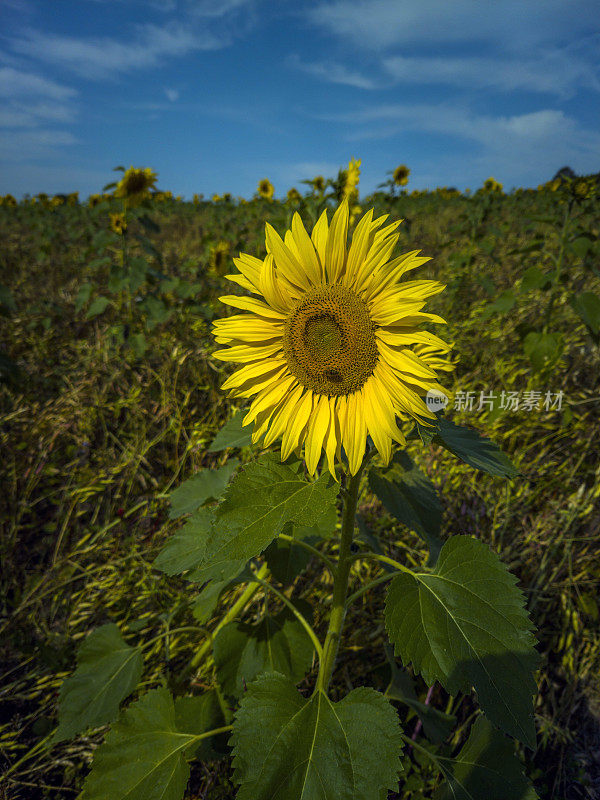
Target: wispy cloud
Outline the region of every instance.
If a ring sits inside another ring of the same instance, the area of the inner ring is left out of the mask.
[[[301,60],[297,54],[292,54],[286,60],[286,65],[291,68],[301,71],[318,79],[330,83],[346,85],[358,88],[371,90],[377,88],[377,84],[372,80],[363,76],[355,71],[347,68],[341,64],[333,62],[305,62]]]
[[[423,45],[436,42],[457,42],[501,43],[511,50],[546,42],[567,30],[573,34],[589,28],[589,21],[597,16],[596,0],[571,0],[568,4],[561,0],[507,0],[501,3],[489,3],[478,0],[455,0],[443,3],[437,0],[334,0],[316,5],[309,10],[308,17],[311,22],[338,38],[350,41],[362,48],[379,49],[409,43]]]
[[[52,123],[67,123],[75,120],[76,110],[72,101],[78,94],[75,89],[48,79],[32,72],[19,70],[12,67],[0,67],[0,128],[36,128]]]
[[[178,100],[181,92],[177,89],[171,88],[167,88],[164,90],[167,98],[170,102],[174,102]]]
[[[44,97],[48,99],[63,101],[73,98],[78,92],[73,88],[48,79],[34,73],[21,71],[11,67],[1,67],[0,72],[0,97],[20,97],[35,95]]]
[[[526,90],[553,94],[566,97],[583,87],[600,91],[600,72],[595,64],[583,62],[558,49],[542,53],[536,58],[507,60],[503,58],[416,57],[394,56],[383,59],[383,66],[395,80],[415,84],[435,84],[450,85],[462,90],[469,89],[494,88],[501,91]]]
[[[551,172],[566,163],[584,171],[600,150],[600,133],[583,127],[577,121],[560,110],[544,109],[522,114],[493,116],[474,113],[468,108],[449,103],[411,105],[389,104],[354,110],[350,113],[321,115],[317,118],[340,123],[345,130],[340,135],[352,142],[394,138],[401,144],[407,133],[434,134],[457,139],[472,149],[468,159],[455,160],[454,166],[443,163],[443,157],[435,162],[438,172],[457,172],[452,181],[463,186],[465,180],[473,181],[473,173],[479,170],[490,171],[501,180],[503,170],[507,181],[514,175],[514,183],[547,179]],[[351,124],[353,131],[346,130]]]
[[[107,37],[86,39],[58,35],[32,29],[23,37],[12,41],[11,46],[14,51],[29,57],[65,67],[87,78],[102,79],[124,71],[155,66],[165,58],[181,56],[197,50],[212,50],[223,46],[225,42],[206,31],[197,31],[184,24],[174,22],[164,26],[149,24],[135,26],[136,33],[131,41],[123,41]]]

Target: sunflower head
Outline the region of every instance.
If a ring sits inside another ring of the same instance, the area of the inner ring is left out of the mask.
[[[119,235],[123,235],[127,229],[127,223],[125,214],[121,212],[115,213],[109,213],[110,221],[110,226],[113,231]]]
[[[102,202],[102,197],[98,194],[93,194],[89,196],[88,200],[88,204],[90,208],[94,208]]]
[[[405,186],[408,184],[408,180],[410,172],[410,169],[405,165],[400,165],[394,169],[393,176],[392,175],[393,183],[397,186]]]
[[[249,291],[253,296],[227,295],[221,301],[244,312],[215,321],[214,332],[218,344],[224,346],[214,357],[235,363],[238,369],[225,381],[223,388],[251,403],[243,424],[254,423],[253,440],[263,437],[266,447],[282,436],[281,459],[303,450],[309,471],[313,474],[324,451],[330,472],[335,475],[336,463],[346,464],[353,475],[359,470],[369,435],[385,463],[391,458],[392,442],[405,443],[404,433],[398,425],[411,419],[427,424],[434,416],[423,400],[430,389],[447,393],[438,383],[437,372],[453,369],[446,357],[450,347],[433,334],[419,329],[423,321],[444,322],[439,316],[421,311],[427,299],[445,288],[433,280],[402,280],[408,272],[428,260],[415,251],[392,258],[399,221],[384,226],[386,216],[374,219],[372,209],[360,219],[348,247],[349,207],[344,200],[329,223],[325,210],[309,236],[297,212],[283,240],[271,225],[266,224],[266,257],[262,260],[243,253],[234,262],[240,272],[225,277]]]
[[[157,174],[153,172],[150,168],[135,168],[132,166],[125,171],[122,178],[118,183],[114,193],[116,197],[125,199],[130,205],[134,205],[148,195],[150,189],[153,189],[157,179]]]
[[[484,193],[494,193],[501,194],[503,191],[503,184],[498,182],[492,177],[491,177],[484,181],[483,188]]]
[[[287,201],[290,203],[296,203],[301,201],[301,195],[295,187],[293,187],[288,190],[287,195]]]
[[[270,181],[265,178],[259,182],[257,191],[259,196],[264,199],[268,200],[272,200],[274,193],[274,188]]]
[[[230,250],[230,246],[228,242],[221,240],[211,248],[209,261],[211,269],[218,276],[224,276],[227,270],[229,256]]]
[[[326,182],[324,176],[318,175],[313,178],[310,182],[312,184],[313,188],[316,192],[323,193],[325,189]]]
[[[361,161],[353,159],[349,162],[348,169],[344,171],[345,173],[345,182],[343,188],[343,199],[347,199],[349,203],[355,203],[358,198],[358,191],[357,187],[359,182]]]
[[[0,204],[9,207],[16,207],[17,203],[16,199],[11,194],[7,194],[4,196],[0,196]]]

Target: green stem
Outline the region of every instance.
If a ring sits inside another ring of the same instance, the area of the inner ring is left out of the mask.
[[[266,589],[272,592],[287,606],[302,625],[311,639],[317,653],[320,664],[323,659],[323,649],[315,632],[311,625],[286,596],[271,584],[257,577],[258,582]]]
[[[414,574],[413,570],[412,570],[401,563],[385,555],[371,552],[353,554],[350,559],[350,561],[368,559],[374,559],[391,566],[397,571],[402,571],[410,574]]]
[[[251,582],[247,586],[238,599],[223,616],[213,631],[212,636],[207,639],[198,650],[190,662],[190,667],[195,668],[202,662],[212,645],[212,641],[214,637],[225,625],[234,620],[237,616],[246,606],[254,596],[260,587],[260,583],[256,582]],[[262,579],[266,578],[269,573],[268,567],[265,563],[256,574],[257,578]]]
[[[344,506],[337,568],[334,580],[332,606],[328,629],[323,650],[323,658],[320,663],[318,676],[314,692],[321,691],[326,692],[330,682],[338,650],[345,614],[345,608],[350,568],[352,563],[351,546],[354,533],[355,519],[361,476],[367,459],[364,459],[356,475],[351,477],[344,498]]]
[[[291,544],[302,547],[321,560],[326,564],[332,575],[335,573],[335,567],[331,559],[326,555],[308,543],[289,535],[280,533],[277,539],[289,542]]]
[[[396,573],[389,572],[367,584],[357,591],[348,597],[345,604],[347,609],[359,598],[373,588],[394,578]]]
[[[546,311],[543,331],[546,332],[550,323],[553,308],[557,292],[559,288],[558,283],[561,274],[569,219],[570,213],[571,205],[570,203],[565,206],[565,212],[562,229],[560,236],[560,246],[558,255],[555,261],[555,273],[553,279],[548,305]]]

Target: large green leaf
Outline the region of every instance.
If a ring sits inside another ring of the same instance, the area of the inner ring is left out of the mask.
[[[177,728],[173,699],[167,689],[161,688],[150,691],[127,709],[112,727],[104,742],[95,753],[91,771],[85,781],[81,800],[181,800],[189,777],[189,768],[184,754],[187,749],[196,742],[194,735],[180,732]]]
[[[414,669],[422,674],[429,685],[438,679],[451,695],[476,689],[480,705],[490,720],[501,729],[533,747],[535,743],[532,696],[536,689],[533,673],[537,663],[534,640],[522,593],[516,586],[516,580],[486,544],[467,536],[454,536],[444,544],[435,570],[431,573],[400,573],[390,584],[386,601],[385,620],[389,636],[404,664],[413,663]]]
[[[223,627],[215,637],[213,645],[213,656],[220,684],[225,694],[239,698],[247,685],[263,672],[278,672],[284,674],[295,684],[303,679],[312,662],[314,648],[311,640],[302,625],[290,609],[286,608],[275,616],[266,614],[255,624],[233,622]],[[296,605],[305,618],[311,620],[311,608],[306,602],[296,601]]]
[[[117,717],[121,701],[135,689],[141,678],[143,660],[141,651],[126,644],[117,626],[111,622],[94,630],[82,643],[77,654],[77,668],[73,675],[65,680],[59,691],[59,725],[54,735],[55,742],[71,738],[91,727],[99,727],[113,721]]]
[[[426,543],[430,552],[430,563],[435,563],[443,543],[440,537],[442,514],[442,508],[433,484],[425,474],[421,472],[404,451],[397,451],[389,467],[381,469],[372,468],[369,472],[369,485],[371,490],[379,499],[389,513],[420,536]]]
[[[304,547],[293,542],[283,541],[278,539],[271,543],[265,552],[266,561],[272,576],[278,581],[286,586],[291,584],[298,575],[306,569],[311,557],[310,551]],[[304,537],[309,544],[315,541],[317,537]]]
[[[441,445],[472,467],[496,476],[512,478],[518,476],[519,472],[506,455],[500,450],[496,444],[476,431],[456,424],[441,416],[437,419],[438,432],[433,438],[433,442]]]
[[[513,743],[491,725],[484,717],[480,716],[476,720],[471,729],[469,737],[456,759],[436,757],[447,779],[435,792],[435,800],[537,800],[537,795],[522,771],[522,765],[515,755]]]
[[[190,518],[186,524],[170,537],[166,544],[154,561],[154,566],[169,575],[179,574],[197,567],[202,561],[206,548],[206,544],[214,518],[214,512],[210,509],[200,509]]]
[[[535,371],[541,371],[545,368],[552,367],[560,357],[564,348],[564,338],[562,334],[558,332],[538,332],[532,331],[526,335],[523,341],[523,348],[525,353],[530,360]]]
[[[243,410],[237,412],[224,425],[208,447],[208,452],[218,452],[227,448],[239,448],[251,445],[252,424],[242,427],[242,422],[247,412]]]
[[[208,499],[217,499],[221,497],[231,477],[239,464],[238,459],[230,459],[225,465],[217,469],[201,469],[191,478],[182,483],[170,496],[171,506],[168,518],[173,519],[198,510]]]
[[[578,295],[574,295],[570,298],[569,302],[586,326],[594,339],[598,340],[600,333],[600,296],[592,292],[585,292]]]
[[[323,692],[317,691],[308,701],[298,693],[292,683],[283,676],[275,673],[262,676],[248,687],[236,716],[233,734],[235,781],[241,785],[236,800],[364,800],[379,800],[387,796],[387,789],[396,790],[400,769],[401,733],[396,712],[382,695],[370,688],[357,688],[338,703],[332,703]]]
[[[215,690],[210,690],[198,696],[176,697],[174,704],[176,728],[180,733],[198,735],[225,726],[226,722]],[[213,759],[218,755],[213,748],[216,738],[211,737],[200,741],[195,745],[191,745],[189,753],[203,760]],[[222,734],[217,739],[225,738]]]
[[[308,481],[291,466],[280,462],[277,455],[266,453],[256,461],[247,465],[238,472],[226,490],[224,499],[218,508],[201,567],[209,570],[212,575],[215,570],[230,569],[231,563],[242,562],[259,555],[282,530],[287,523],[312,526],[331,513],[331,507],[336,505],[337,485],[326,473],[315,481]]]
[[[392,649],[386,644],[386,652],[391,672],[390,681],[385,693],[388,698],[402,703],[408,706],[417,714],[422,723],[425,734],[432,743],[439,743],[448,737],[456,722],[456,717],[440,711],[429,704],[418,700],[414,682],[407,670],[399,667],[393,657]]]

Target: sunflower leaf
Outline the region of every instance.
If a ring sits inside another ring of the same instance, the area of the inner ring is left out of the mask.
[[[513,744],[490,724],[483,716],[479,716],[473,724],[467,741],[455,759],[437,757],[438,763],[442,769],[447,781],[439,787],[435,794],[435,800],[478,800],[482,798],[489,800],[537,800],[537,794],[522,772],[522,765],[515,755]]]
[[[176,697],[174,703],[176,729],[182,733],[196,735],[225,726],[226,722],[215,690],[210,690],[198,696]],[[213,759],[218,755],[213,748],[216,740],[211,737],[200,741],[190,749],[190,753],[203,760]]]
[[[433,442],[440,445],[474,468],[495,476],[513,478],[520,474],[518,470],[494,442],[472,429],[458,425],[442,416],[438,416],[437,422],[438,432],[433,438]]]
[[[215,637],[213,647],[213,656],[220,685],[225,694],[238,698],[243,694],[245,687],[261,673],[275,671],[284,674],[295,684],[302,680],[311,665],[313,656],[313,645],[303,626],[287,607],[275,616],[266,613],[257,624],[232,622],[224,626]],[[295,605],[305,618],[311,620],[311,608],[307,602],[296,601]]]
[[[99,727],[113,721],[117,717],[121,701],[135,689],[141,678],[143,659],[140,649],[129,646],[123,639],[118,627],[111,622],[93,630],[80,646],[77,656],[77,670],[63,682],[59,692],[59,724],[52,741],[57,742],[72,738],[87,729]]]
[[[280,462],[277,455],[266,453],[255,462],[248,464],[238,472],[226,490],[224,498],[217,511],[200,568],[214,571],[234,562],[244,562],[259,555],[278,535],[288,523],[310,526],[318,524],[321,519],[331,514],[331,507],[336,505],[337,485],[326,473],[314,482],[308,481],[291,466]]]
[[[154,567],[169,575],[175,575],[193,569],[202,563],[208,539],[214,518],[214,513],[212,509],[200,509],[192,515],[185,525],[169,538],[166,544],[160,552],[153,563]]]
[[[236,716],[232,741],[234,748],[234,780],[241,785],[237,796],[239,800],[379,800],[387,795],[386,789],[397,789],[398,774],[401,770],[400,756],[402,744],[400,728],[395,710],[382,695],[370,688],[357,688],[339,702],[333,704],[321,690],[306,700],[288,679],[277,673],[269,673],[260,677],[248,687]]]
[[[85,781],[81,800],[181,800],[189,777],[189,768],[184,753],[196,742],[194,734],[179,731],[176,724],[176,712],[171,694],[164,687],[150,691],[126,709],[107,735],[104,742],[95,752],[92,768]],[[180,708],[179,719],[184,718]]]
[[[242,428],[242,422],[247,412],[242,410],[237,412],[224,424],[211,443],[208,448],[208,452],[217,452],[229,448],[239,448],[249,446],[251,443],[252,425]]]
[[[369,472],[369,485],[371,490],[379,499],[387,511],[399,521],[418,534],[425,542],[429,549],[429,564],[435,564],[443,543],[440,537],[442,514],[442,507],[432,482],[419,469],[405,452],[397,451],[389,467],[381,469],[372,468]]]
[[[524,598],[514,578],[487,545],[468,536],[457,535],[450,538],[444,545],[433,573],[400,573],[390,584],[386,600],[385,621],[388,634],[404,664],[411,662],[429,685],[438,680],[450,694],[475,688],[481,708],[495,725],[532,747],[535,743],[532,696],[536,689],[533,673],[538,661],[530,621],[524,606]]]
[[[195,511],[210,499],[217,499],[221,497],[229,481],[239,464],[238,459],[230,459],[225,465],[217,469],[201,469],[192,477],[184,482],[170,495],[171,507],[169,513],[169,518],[174,519]]]

